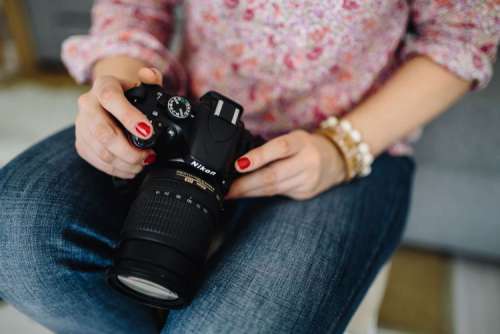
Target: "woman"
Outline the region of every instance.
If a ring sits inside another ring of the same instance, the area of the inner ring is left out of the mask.
[[[213,262],[196,299],[184,310],[171,311],[160,333],[342,333],[377,273],[398,245],[406,218],[413,168],[407,137],[449,107],[470,89],[485,87],[492,73],[491,66],[500,34],[499,2],[494,0],[283,1],[237,0],[188,2],[184,56],[175,56],[166,48],[174,32],[173,12],[175,0],[102,0],[95,3],[90,35],[72,37],[64,44],[63,57],[72,75],[80,82],[92,82],[92,88],[80,97],[76,125],[36,145],[1,170],[0,285],[1,297],[37,321],[58,333],[156,333],[154,312],[119,295],[104,284],[103,271],[109,264],[128,205],[114,192],[109,175],[130,179],[155,160],[154,150],[139,151],[128,143],[114,118],[130,132],[142,138],[149,138],[153,132],[146,118],[128,103],[122,92],[140,82],[168,85],[197,96],[212,88],[245,105],[247,128],[271,140],[236,160],[235,167],[242,175],[232,186],[227,197],[234,203],[229,222],[234,231]]]

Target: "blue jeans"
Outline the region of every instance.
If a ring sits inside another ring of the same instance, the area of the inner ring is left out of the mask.
[[[164,324],[159,324],[156,312],[122,296],[106,285],[103,272],[109,265],[129,203],[114,192],[110,177],[96,170],[76,155],[74,147],[74,128],[58,133],[24,152],[0,171],[0,296],[19,310],[56,333],[112,334],[127,333],[342,333],[378,271],[398,245],[406,218],[414,165],[410,158],[382,155],[375,162],[371,176],[329,190],[311,200],[299,201],[278,197],[235,201],[229,211],[229,221],[232,231],[224,244],[210,262],[207,276],[195,300],[186,309],[171,311]]]

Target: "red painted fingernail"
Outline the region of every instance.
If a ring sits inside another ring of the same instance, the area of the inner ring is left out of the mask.
[[[139,122],[136,127],[135,129],[140,135],[144,137],[148,137],[150,135],[152,130],[151,125],[145,122]]]
[[[239,168],[239,169],[243,170],[249,167],[250,165],[250,160],[246,157],[242,157],[237,160],[237,164]]]
[[[156,154],[152,154],[148,155],[144,161],[144,164],[147,165],[153,164],[156,160]]]

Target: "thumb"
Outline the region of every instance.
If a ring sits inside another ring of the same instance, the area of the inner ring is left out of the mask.
[[[157,69],[152,67],[144,67],[139,70],[138,75],[141,82],[147,84],[154,84],[162,86],[163,84],[163,76],[161,72]]]

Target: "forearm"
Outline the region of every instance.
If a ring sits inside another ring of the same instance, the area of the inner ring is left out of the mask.
[[[139,82],[138,71],[147,65],[142,61],[128,56],[122,55],[124,56],[116,56],[104,58],[96,62],[94,66],[93,65],[92,76],[94,79],[100,76],[110,75],[115,77],[121,80],[135,82]]]
[[[468,91],[470,83],[458,77],[429,59],[421,56],[410,60],[401,67],[379,90],[364,101],[345,117],[351,122],[355,128],[361,132],[365,141],[370,147],[373,154],[378,155],[395,142],[431,120],[443,112]]]

